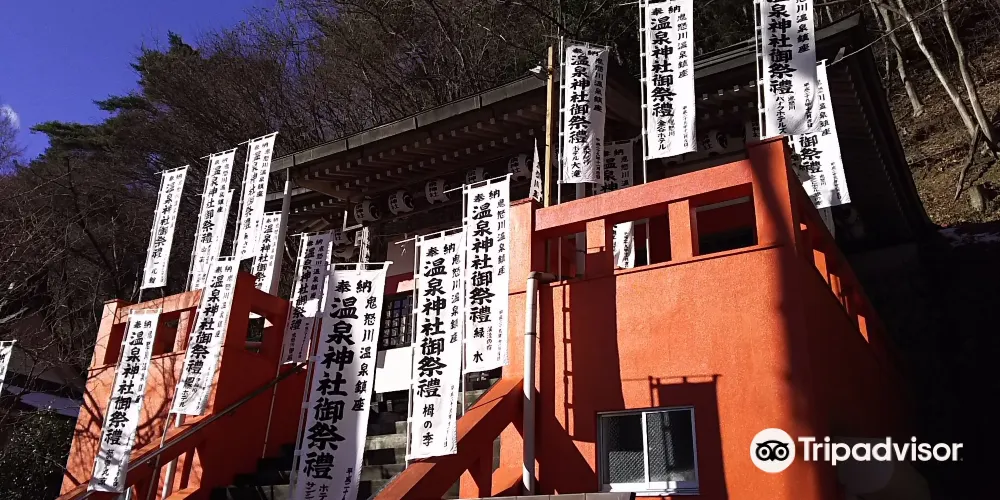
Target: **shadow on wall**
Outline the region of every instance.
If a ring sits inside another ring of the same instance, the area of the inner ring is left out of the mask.
[[[76,486],[89,480],[99,448],[103,423],[109,410],[107,406],[113,387],[117,365],[110,365],[97,369],[98,373],[92,370],[77,424],[74,433],[73,448],[70,454],[65,477],[69,485]],[[153,356],[150,364],[140,421],[133,450],[138,450],[151,443],[157,442],[161,439],[173,395],[169,394],[176,385],[183,358],[183,353],[169,353]],[[64,490],[71,487],[64,481]]]
[[[719,375],[672,378],[649,377],[650,407],[681,407],[690,406],[695,408],[694,419],[694,440],[697,450],[696,459],[699,483],[699,494],[704,497],[723,500],[728,498],[722,448],[720,419],[718,406],[717,385]],[[665,443],[663,448],[668,449]]]

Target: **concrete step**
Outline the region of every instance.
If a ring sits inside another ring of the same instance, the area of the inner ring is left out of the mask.
[[[389,464],[387,465],[381,465],[363,466],[361,470],[360,480],[363,481],[390,480],[404,470],[405,466],[404,464]]]
[[[363,455],[363,465],[380,465],[405,464],[405,446],[402,448],[392,448],[372,450],[365,451]]]
[[[234,486],[214,489],[210,495],[210,500],[291,500],[292,496],[289,483],[280,485],[256,486]],[[385,480],[360,481],[357,498],[361,500],[370,498],[388,484],[390,480]]]
[[[405,434],[399,433],[401,434],[394,434],[375,436],[368,436],[365,445],[365,450],[398,449],[405,449],[407,445]]]

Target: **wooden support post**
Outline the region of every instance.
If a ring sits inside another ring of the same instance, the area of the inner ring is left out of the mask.
[[[554,46],[549,46],[548,50],[546,116],[545,145],[545,165],[544,206],[548,207],[553,204],[554,190],[559,188],[555,184],[555,169],[557,165],[556,157],[558,136],[559,99],[558,94],[559,88],[556,82],[556,77],[558,69],[557,64],[557,57]]]

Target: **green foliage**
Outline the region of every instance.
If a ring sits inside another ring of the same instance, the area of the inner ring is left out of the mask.
[[[72,420],[49,411],[25,412],[10,416],[0,432],[4,437],[4,443],[0,452],[0,498],[7,500],[36,500],[51,499],[58,496],[64,470],[63,468],[72,438],[74,426]]]

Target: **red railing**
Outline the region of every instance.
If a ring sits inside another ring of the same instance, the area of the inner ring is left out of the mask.
[[[521,422],[523,403],[522,378],[504,378],[499,381],[469,409],[458,421],[458,454],[414,461],[379,493],[376,498],[387,500],[397,500],[441,498],[454,483],[459,480],[466,471],[470,472],[478,497],[490,497],[512,487],[510,478],[501,478],[494,484],[492,469],[494,440],[512,423],[516,425]],[[519,473],[514,481],[521,480]]]

